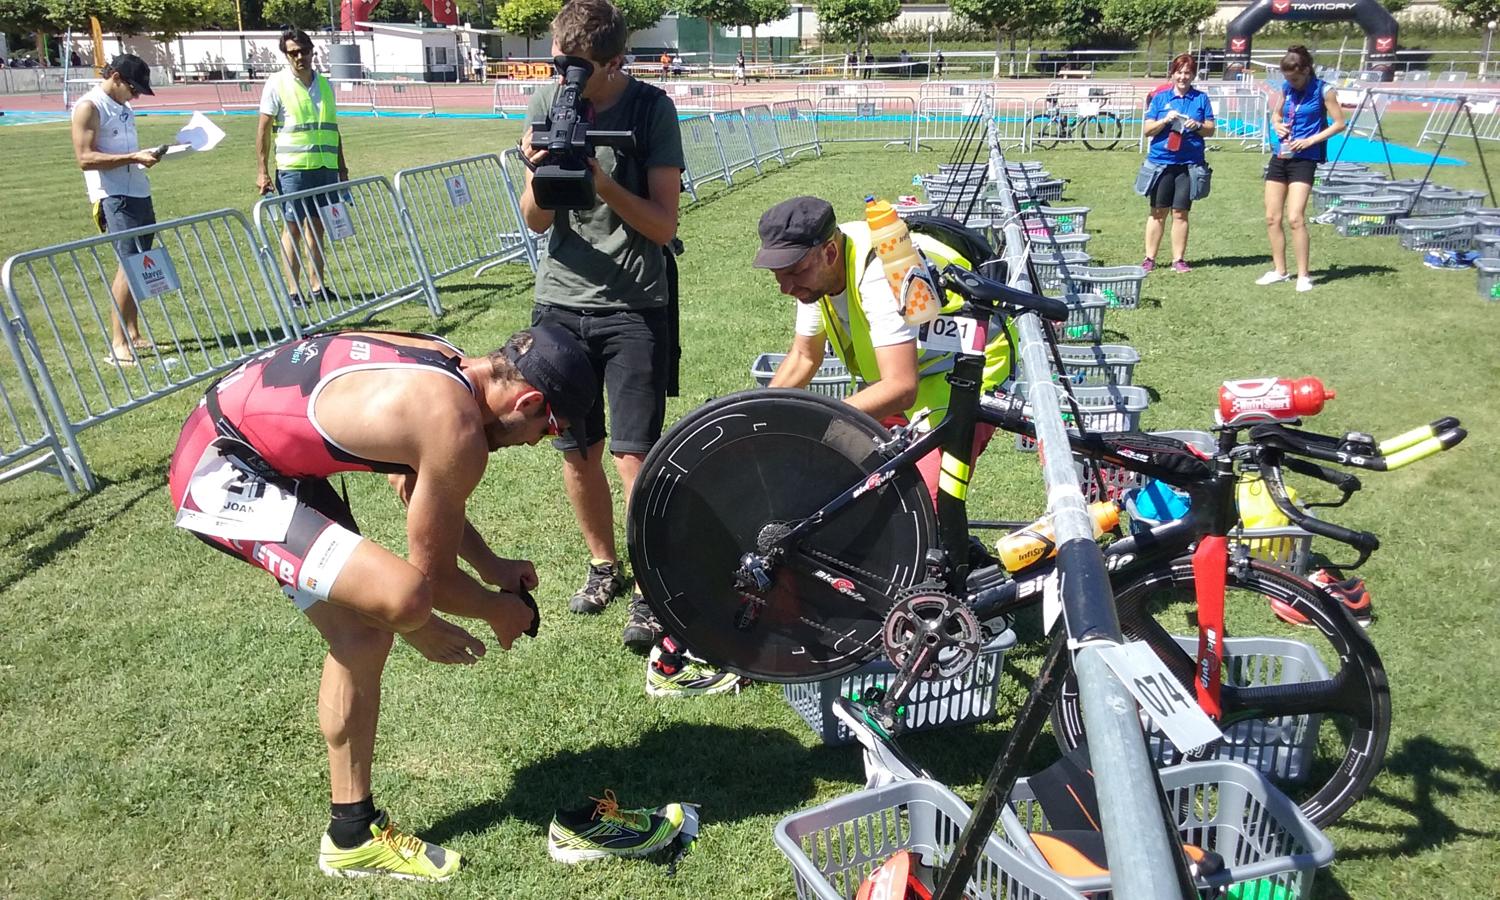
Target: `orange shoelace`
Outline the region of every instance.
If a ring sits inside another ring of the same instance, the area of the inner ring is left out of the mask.
[[[404,857],[410,857],[421,853],[424,847],[424,842],[414,835],[397,832],[393,823],[388,819],[387,824],[376,840],[384,844]]]
[[[617,822],[631,828],[640,829],[645,828],[649,822],[649,817],[637,812],[621,809],[613,789],[605,789],[603,798],[589,797],[596,802],[595,818]]]

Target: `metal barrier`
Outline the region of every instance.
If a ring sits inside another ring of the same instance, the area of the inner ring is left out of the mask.
[[[381,112],[416,113],[424,116],[436,114],[434,95],[430,84],[418,81],[371,81],[362,82],[360,98],[378,116]]]
[[[910,97],[886,96],[869,96],[865,97],[825,97],[818,100],[814,110],[818,142],[823,143],[860,142],[879,142],[887,146],[904,146],[909,149],[914,148],[916,115],[915,100]]]
[[[1360,92],[1361,96],[1355,103],[1355,112],[1347,122],[1346,133],[1369,139],[1382,132],[1382,124],[1391,99],[1389,95],[1381,94],[1373,94],[1367,99],[1363,96],[1364,92]]]
[[[685,162],[685,182],[693,199],[698,200],[698,189],[703,185],[716,179],[723,180],[727,185],[732,183],[727,171],[727,164],[712,119],[708,114],[681,119],[680,124]]]
[[[868,97],[878,93],[868,81],[834,81],[832,82],[801,82],[796,85],[796,98],[814,103],[825,98],[854,97]]]
[[[804,100],[786,100],[773,103],[771,109],[775,124],[778,142],[785,156],[789,160],[801,152],[811,151],[821,157],[821,146],[818,141],[815,113],[812,104]]]
[[[1500,95],[1490,94],[1479,95],[1475,94],[1461,100],[1451,96],[1422,98],[1432,103],[1432,108],[1417,142],[1418,146],[1430,139],[1437,140],[1450,131],[1452,137],[1469,137],[1483,141],[1500,141]],[[1464,105],[1468,108],[1469,116],[1464,115]],[[1468,124],[1472,116],[1473,128]]]
[[[997,97],[980,95],[972,98],[954,97],[928,98],[919,101],[915,134],[916,146],[943,141],[973,140],[975,136],[970,124],[974,116],[988,116],[994,123],[1003,148],[1025,146],[1029,116],[1029,101],[1022,97]]]
[[[35,345],[18,337],[8,316],[0,316],[0,335],[10,356],[9,365],[0,366],[0,397],[10,429],[0,430],[0,484],[35,470],[48,471],[61,478],[70,493],[77,493],[81,481],[84,489],[93,490],[93,479],[82,462],[81,452],[75,444],[65,448],[56,428],[46,410],[37,381],[27,360],[37,358]],[[12,394],[17,392],[28,402],[19,406]]]
[[[429,273],[433,281],[477,264],[476,277],[492,266],[519,259],[536,269],[535,251],[499,156],[488,154],[397,171],[393,185],[399,203],[407,211]]]
[[[779,141],[775,119],[769,106],[763,104],[745,107],[741,112],[757,155],[757,161],[763,163],[774,160],[784,165],[787,160]]]
[[[709,82],[702,83],[692,82],[677,82],[663,86],[678,110],[699,111],[709,111],[733,107],[732,87]]]
[[[407,211],[401,205],[389,180],[380,175],[262,199],[255,204],[253,215],[267,269],[281,271],[291,309],[299,330],[317,329],[359,313],[372,314],[406,300],[421,297],[435,317],[443,313]]]
[[[543,86],[557,84],[556,80],[517,81],[511,80],[501,80],[494,83],[492,102],[492,111],[498,113],[513,111],[525,111],[528,107],[532,96]]]
[[[9,308],[4,340],[18,364],[18,373],[5,372],[0,382],[16,379],[27,398],[41,397],[56,428],[56,436],[85,487],[94,486],[77,439],[78,432],[206,378],[297,335],[283,312],[278,287],[266,267],[244,214],[227,209],[17,254],[6,261],[0,273]],[[36,422],[16,424],[16,410],[9,402],[15,388],[5,385],[6,404],[25,449],[59,452],[59,447]],[[112,348],[111,327],[118,319],[137,320],[141,339],[151,343],[119,357]],[[118,267],[129,286],[122,301],[112,289]],[[18,452],[11,448],[2,459],[9,464]],[[64,465],[63,478],[72,486]]]
[[[930,100],[946,99],[960,100],[978,97],[995,93],[995,85],[987,81],[940,81],[936,82],[924,82],[918,85],[918,96],[919,106]]]
[[[1206,144],[1231,145],[1264,153],[1269,151],[1269,94],[1258,90],[1246,90],[1237,84],[1223,86],[1213,85],[1202,86],[1203,93],[1208,94],[1216,125],[1214,133],[1204,139]],[[1146,152],[1149,142],[1141,129],[1137,143],[1141,152]],[[1149,95],[1143,101],[1139,112],[1142,123],[1150,103]]]
[[[757,175],[762,172],[757,156],[757,150],[749,133],[748,126],[741,111],[710,113],[714,129],[717,135],[726,171],[726,181],[732,184],[733,173],[754,166]]]
[[[221,112],[225,113],[235,110],[258,110],[266,82],[262,81],[239,80],[226,82],[215,82],[214,87],[218,104]]]

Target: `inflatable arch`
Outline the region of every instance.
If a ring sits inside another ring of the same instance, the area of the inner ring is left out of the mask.
[[[1301,22],[1356,21],[1366,33],[1365,54],[1366,68],[1383,72],[1383,80],[1392,80],[1397,42],[1397,22],[1378,0],[1256,0],[1227,26],[1225,52],[1225,80],[1236,80],[1249,65],[1253,35],[1268,23],[1274,21]]]

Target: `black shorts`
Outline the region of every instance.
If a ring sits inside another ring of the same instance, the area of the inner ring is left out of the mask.
[[[636,310],[586,310],[537,303],[533,308],[532,325],[548,324],[563,327],[581,340],[592,362],[604,396],[597,399],[582,428],[585,444],[590,447],[610,436],[609,450],[614,453],[646,454],[656,442],[663,430],[669,369],[670,323],[667,307]],[[565,435],[552,443],[563,451],[579,449],[577,443]],[[606,431],[605,403],[607,399],[610,431]]]
[[[1289,159],[1273,156],[1268,165],[1264,180],[1269,182],[1313,184],[1318,161],[1307,159]]]
[[[1191,178],[1188,164],[1173,164],[1165,167],[1161,172],[1147,198],[1153,209],[1169,208],[1186,211],[1191,209]]]

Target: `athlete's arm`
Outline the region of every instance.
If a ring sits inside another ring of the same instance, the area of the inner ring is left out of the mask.
[[[463,532],[458,550],[458,557],[468,563],[484,582],[514,593],[519,589],[533,590],[539,584],[534,565],[530,561],[510,559],[498,556],[488,544],[470,520],[465,517]],[[411,491],[418,477],[414,474],[392,474],[387,477],[403,505],[409,505]]]
[[[876,361],[881,375],[880,380],[847,398],[847,402],[878,420],[904,413],[916,402],[918,379],[916,343],[909,341],[875,348]]]
[[[815,337],[797,334],[794,338],[791,348],[775,372],[769,385],[771,387],[799,388],[806,387],[817,373],[824,359],[824,345],[825,339],[821,334]]]

